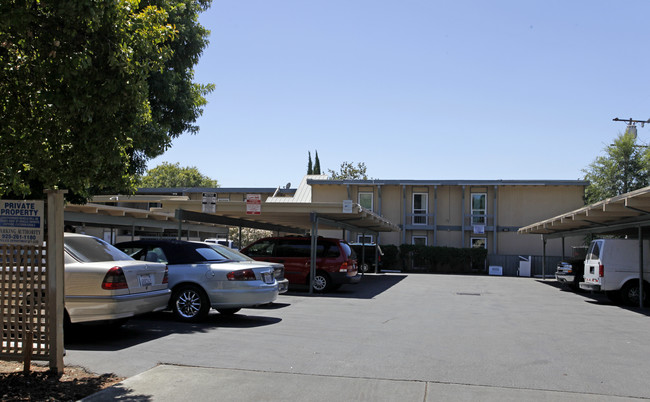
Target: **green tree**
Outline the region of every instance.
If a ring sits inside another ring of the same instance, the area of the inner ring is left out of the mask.
[[[161,154],[171,146],[172,139],[184,132],[196,132],[193,124],[205,105],[204,97],[213,87],[192,84],[192,68],[205,45],[208,32],[197,23],[197,13],[209,6],[211,0],[196,0],[180,3],[169,0],[48,0],[36,1],[6,0],[0,3],[0,140],[0,197],[40,197],[44,188],[64,188],[69,190],[68,199],[81,202],[102,191],[129,193],[135,189],[136,174],[144,172],[146,160]]]
[[[315,150],[315,160],[314,165],[313,174],[318,175],[322,174],[321,173],[321,168],[319,159],[317,150],[316,152]]]
[[[597,157],[583,172],[585,173],[584,179],[589,181],[590,185],[585,189],[585,202],[589,204],[611,197],[625,193],[647,186],[649,182],[649,158],[648,147],[644,145],[637,145],[635,136],[625,133],[619,135],[612,144],[605,148],[606,155]]]
[[[180,167],[180,163],[172,164],[164,161],[162,164],[148,171],[146,175],[141,178],[139,185],[144,188],[164,188],[187,187],[211,187],[209,188],[219,187],[218,182],[200,173],[196,167]]]
[[[340,167],[340,170],[337,172],[333,170],[328,169],[329,176],[334,180],[369,180],[366,172],[367,169],[365,163],[361,162],[355,166],[352,162],[343,162]]]
[[[313,167],[311,155],[310,151],[308,151],[308,162],[307,175],[312,175],[313,173]]]

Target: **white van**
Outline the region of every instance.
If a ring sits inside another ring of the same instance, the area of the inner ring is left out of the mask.
[[[580,289],[595,291],[604,291],[611,300],[632,306],[639,306],[639,241],[635,239],[599,239],[592,241],[586,255],[584,267],[584,282],[579,283]],[[648,299],[647,295],[650,290],[647,280],[650,276],[650,241],[643,241],[644,283],[644,301]]]

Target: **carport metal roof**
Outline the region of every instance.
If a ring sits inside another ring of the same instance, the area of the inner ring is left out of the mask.
[[[386,219],[374,213],[363,208],[357,204],[352,204],[352,212],[344,212],[342,203],[338,202],[319,203],[307,202],[293,202],[289,203],[265,202],[261,204],[261,213],[257,215],[247,214],[245,202],[225,202],[216,204],[216,210],[215,214],[200,213],[182,209],[176,215],[183,219],[198,220],[232,226],[243,226],[256,227],[260,225],[282,227],[281,231],[291,231],[304,233],[311,230],[314,217],[318,217],[320,229],[336,229],[340,228],[368,233],[398,231],[399,227]]]
[[[541,234],[548,238],[562,237],[592,233],[613,233],[629,231],[643,227],[650,226],[650,186],[641,189],[604,200],[549,219],[538,222],[519,229],[518,234]]]
[[[398,226],[374,213],[364,209],[357,204],[353,204],[351,212],[345,214],[341,203],[262,203],[260,215],[247,215],[245,202],[230,202],[218,203],[215,214],[194,211],[201,208],[200,201],[184,200],[174,209],[175,213],[161,212],[154,212],[142,209],[110,206],[93,203],[82,205],[68,204],[64,210],[65,221],[107,227],[130,227],[137,226],[161,229],[177,229],[210,232],[217,232],[225,226],[238,226],[292,233],[305,233],[311,230],[314,217],[318,216],[319,228],[330,229],[342,228],[367,233],[385,232],[399,230]]]
[[[198,221],[184,220],[180,220],[170,214],[161,212],[153,212],[141,209],[119,207],[90,203],[85,205],[69,204],[64,207],[64,222],[69,223],[85,224],[92,226],[97,226],[114,228],[118,227],[131,228],[134,226],[145,228],[162,230],[167,229],[176,229],[181,225],[184,230],[189,230],[216,233],[223,231],[223,226]]]

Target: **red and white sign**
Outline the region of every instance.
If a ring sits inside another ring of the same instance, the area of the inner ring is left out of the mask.
[[[246,215],[261,215],[261,194],[247,194],[246,199]]]

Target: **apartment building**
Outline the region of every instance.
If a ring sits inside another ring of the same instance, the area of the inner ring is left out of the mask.
[[[461,247],[485,247],[491,255],[541,255],[543,246],[540,236],[516,234],[518,229],[527,225],[584,206],[583,195],[588,182],[576,180],[371,180],[331,180],[313,177],[307,180],[312,192],[312,202],[339,202],[351,200],[400,226],[400,231],[381,234],[379,239],[366,236],[366,241],[378,240],[380,244],[420,244],[434,246]],[[562,243],[554,242],[546,251],[548,255],[563,256]],[[361,241],[362,233],[347,233],[348,241]],[[567,239],[565,248],[582,243],[580,238]]]

